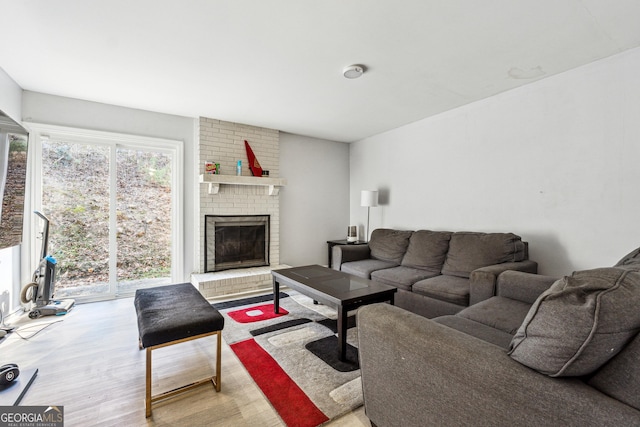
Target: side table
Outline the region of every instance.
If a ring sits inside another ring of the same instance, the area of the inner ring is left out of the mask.
[[[359,240],[354,242],[347,242],[346,238],[341,240],[331,240],[327,241],[328,247],[328,268],[332,268],[332,250],[333,246],[340,245],[363,245],[368,244],[368,242]]]

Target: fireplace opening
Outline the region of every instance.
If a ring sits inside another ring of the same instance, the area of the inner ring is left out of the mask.
[[[228,269],[269,266],[269,249],[270,233],[269,229],[270,215],[249,215],[233,216],[205,215],[205,272],[219,271]]]

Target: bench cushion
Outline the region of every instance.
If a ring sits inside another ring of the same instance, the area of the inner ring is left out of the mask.
[[[141,343],[144,348],[150,347],[211,332],[222,330],[224,325],[224,318],[200,293],[191,283],[184,283],[136,290],[134,302],[137,313],[138,326]]]

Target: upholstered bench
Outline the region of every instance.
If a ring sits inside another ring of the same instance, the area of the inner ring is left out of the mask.
[[[150,417],[152,412],[152,403],[163,400],[211,381],[218,392],[221,388],[221,334],[224,324],[224,318],[199,292],[191,283],[184,283],[137,290],[135,295],[134,304],[136,309],[139,334],[139,346],[146,349],[146,417]],[[152,366],[152,351],[159,348],[209,336],[217,335],[216,367],[214,376],[159,394],[152,396],[151,390]]]

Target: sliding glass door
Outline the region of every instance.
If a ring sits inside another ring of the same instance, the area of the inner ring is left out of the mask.
[[[50,221],[48,252],[57,260],[57,280],[56,297],[94,296],[109,294],[109,265],[110,165],[110,147],[102,145],[94,145],[47,139],[42,142],[42,203],[41,210]]]
[[[171,207],[172,189],[171,182],[172,174],[171,155],[156,151],[117,148],[116,153],[117,176],[116,213],[116,279],[119,293],[130,291],[146,286],[171,283]]]
[[[131,294],[138,288],[171,283],[178,274],[175,263],[179,247],[175,242],[179,191],[176,178],[180,147],[161,141],[154,145],[147,140],[137,143],[135,137],[110,139],[105,135],[71,136],[51,133],[40,137],[41,200],[39,210],[51,220],[49,234],[49,252],[57,262],[56,298],[99,299]]]

